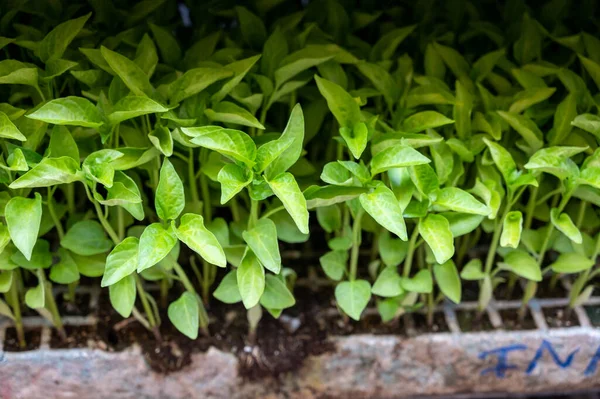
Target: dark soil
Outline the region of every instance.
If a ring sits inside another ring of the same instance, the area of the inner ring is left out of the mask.
[[[470,311],[459,310],[456,314],[458,323],[462,332],[471,332],[488,331],[495,330],[486,312],[480,313],[474,310]]]
[[[56,296],[56,300],[57,306],[61,315],[68,316],[85,316],[90,314],[90,305],[91,295],[86,293],[77,293],[74,301],[70,301],[65,298],[65,294],[61,294]]]
[[[494,296],[497,301],[508,300],[521,300],[523,297],[523,290],[520,284],[517,282],[513,287],[510,293],[509,290],[508,284],[502,284],[497,287],[494,292]]]
[[[553,328],[561,328],[578,326],[579,322],[577,317],[574,311],[563,308],[544,308],[543,311],[548,327]]]
[[[600,307],[596,306],[586,306],[584,308],[588,316],[591,323],[594,327],[600,327]]]
[[[106,349],[107,345],[102,341],[100,341],[96,331],[96,326],[72,326],[68,325],[64,327],[67,339],[63,340],[57,332],[58,331],[53,328],[49,347],[59,349],[65,349],[91,347],[95,348]]]
[[[550,282],[551,281],[547,280],[543,282],[545,283],[540,283],[537,290],[536,294],[536,298],[540,299],[563,298],[568,297],[568,293],[565,289],[562,283],[559,280],[553,288],[550,287]]]
[[[471,301],[476,301],[478,300],[479,292],[479,283],[476,281],[465,281],[463,284],[462,294],[462,298],[464,302]]]
[[[521,330],[535,330],[537,327],[530,313],[528,308],[524,320],[519,320],[517,309],[504,309],[498,311],[502,319],[503,325],[505,329],[510,331]]]
[[[427,322],[427,316],[423,313],[411,313],[406,315],[404,322],[409,335],[417,335],[427,333],[450,332],[443,312],[435,312],[433,318],[433,322],[430,327]]]
[[[15,327],[10,327],[6,329],[6,333],[3,350],[9,352],[15,352],[28,351],[33,350],[39,348],[41,341],[41,329],[39,328],[24,329],[25,338],[26,342],[26,346],[22,348],[19,345]]]

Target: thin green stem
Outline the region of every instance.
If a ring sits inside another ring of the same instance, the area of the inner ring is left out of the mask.
[[[199,318],[201,327],[205,330],[208,325],[209,320],[203,303],[201,299],[198,295],[191,282],[187,276],[185,272],[178,262],[174,262],[173,268],[182,283],[187,291],[195,295],[198,300],[200,310],[200,314]]]
[[[55,226],[60,240],[64,238],[65,233],[62,225],[59,218],[58,218],[52,201],[53,191],[51,187],[48,187],[47,192],[47,207],[53,222]]]
[[[278,207],[277,207],[267,211],[262,215],[261,214],[261,219],[267,218],[273,215],[274,214],[279,212],[285,209],[285,207],[284,206],[280,206]]]
[[[406,256],[403,267],[403,277],[409,277],[411,271],[413,258],[417,240],[419,235],[419,228],[418,230],[419,219],[414,228],[410,238]]]
[[[580,229],[583,223],[585,216],[588,202],[584,200],[581,200],[576,221],[576,225],[578,229]]]
[[[17,337],[20,347],[23,348],[26,346],[26,342],[25,338],[23,325],[22,320],[20,299],[18,293],[19,285],[20,281],[20,274],[13,272],[13,278],[14,280],[10,287],[9,294],[14,320]]]
[[[52,316],[54,325],[62,339],[65,340],[66,338],[66,334],[63,325],[62,320],[55,301],[52,289],[52,284],[46,280],[45,273],[43,268],[39,268],[37,271],[37,276],[39,280],[39,283],[44,285],[45,291],[45,298],[46,306],[51,314]]]
[[[362,218],[364,214],[364,210],[361,208],[358,212],[354,220],[352,232],[352,246],[350,264],[350,274],[349,272],[350,281],[354,281],[356,279],[358,264],[359,253],[361,241],[361,224]]]
[[[539,190],[539,185],[537,186],[532,186],[530,189],[530,195],[527,206],[526,211],[526,216],[524,224],[524,230],[530,229],[533,219],[535,211],[537,197]]]
[[[511,193],[510,193],[501,218],[496,220],[494,227],[494,231],[486,259],[485,267],[484,269],[486,274],[490,274],[492,270],[493,264],[495,257],[501,234],[502,226],[507,215],[510,211],[513,201],[513,197]]]
[[[147,294],[143,286],[141,279],[137,273],[133,273],[138,293],[147,318],[151,329],[154,329],[156,326],[156,319],[147,297]]]
[[[256,223],[258,220],[258,212],[259,204],[257,200],[251,199],[251,205],[247,228],[248,230],[252,228]]]

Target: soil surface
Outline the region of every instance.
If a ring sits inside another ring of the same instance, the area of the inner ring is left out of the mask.
[[[36,349],[40,346],[41,340],[41,329],[37,328],[25,328],[24,332],[26,343],[25,347],[21,347],[18,340],[16,330],[13,326],[6,329],[6,333],[3,350],[13,352],[27,351]]]
[[[476,311],[459,310],[456,314],[458,323],[462,332],[473,332],[488,331],[495,330],[486,312],[480,313]]]
[[[577,316],[574,311],[568,309],[562,308],[544,308],[543,311],[548,327],[553,328],[561,328],[578,326],[579,322]]]
[[[498,311],[500,315],[505,329],[513,331],[516,330],[534,330],[538,328],[535,323],[528,308],[525,316],[523,320],[519,319],[518,313],[516,309],[504,309]]]

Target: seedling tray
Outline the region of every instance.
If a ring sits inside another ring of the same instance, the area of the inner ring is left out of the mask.
[[[462,332],[459,320],[463,312],[472,313],[478,305],[474,302],[466,302],[458,306],[446,303],[435,310],[445,319],[449,332],[416,335],[411,329],[410,314],[399,335],[381,335],[363,334],[330,337],[332,349],[324,354],[308,357],[296,372],[251,381],[239,374],[239,360],[235,355],[212,347],[206,352],[192,354],[191,364],[178,371],[166,374],[153,371],[144,359],[139,346],[134,345],[121,352],[107,352],[99,348],[50,349],[51,326],[41,317],[27,317],[24,326],[42,330],[39,349],[23,352],[6,352],[0,349],[0,397],[5,399],[48,397],[59,398],[86,397],[93,391],[97,397],[126,398],[254,398],[258,397],[281,398],[352,398],[462,397],[488,395],[518,395],[544,393],[567,393],[600,389],[600,380],[597,376],[600,360],[600,330],[595,328],[587,312],[600,307],[600,297],[592,297],[582,306],[574,309],[573,327],[554,328],[548,325],[546,315],[567,306],[567,299],[539,299],[531,301],[529,309],[534,324],[531,330],[507,331],[501,315],[505,309],[515,313],[520,305],[519,301],[492,301],[486,313],[491,331]],[[98,321],[95,317],[65,316],[64,321],[66,326],[92,326]],[[99,290],[89,289],[90,309],[98,303]],[[10,321],[3,318],[0,325],[0,343],[4,340]]]

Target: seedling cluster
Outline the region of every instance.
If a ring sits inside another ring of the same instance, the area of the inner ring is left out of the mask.
[[[209,302],[241,303],[248,311],[251,339],[264,310],[274,317],[295,306],[294,287],[298,276],[306,279],[310,265],[291,267],[282,261],[281,250],[309,241],[321,252],[316,279],[329,279],[340,313],[356,321],[371,303],[386,323],[407,312],[425,311],[431,324],[435,307],[445,299],[459,304],[464,284],[477,284],[481,312],[500,286],[510,295],[516,285],[523,285],[521,318],[541,283],[552,288],[565,275],[571,282],[570,307],[583,303],[593,293],[600,247],[600,115],[600,41],[595,20],[598,4],[551,1],[535,9],[518,0],[499,10],[495,1],[405,2],[384,9],[337,0],[313,1],[304,6],[288,1],[259,1],[236,7],[195,1],[182,9],[172,0],[146,0],[132,6],[119,2],[37,1],[0,6],[0,293],[0,313],[13,319],[22,345],[24,305],[42,314],[64,335],[53,286],[67,285],[67,300],[75,300],[80,280],[106,288],[113,308],[124,317],[134,317],[160,339],[160,324],[168,321],[192,340],[209,327]],[[165,307],[169,320],[160,320]]]

